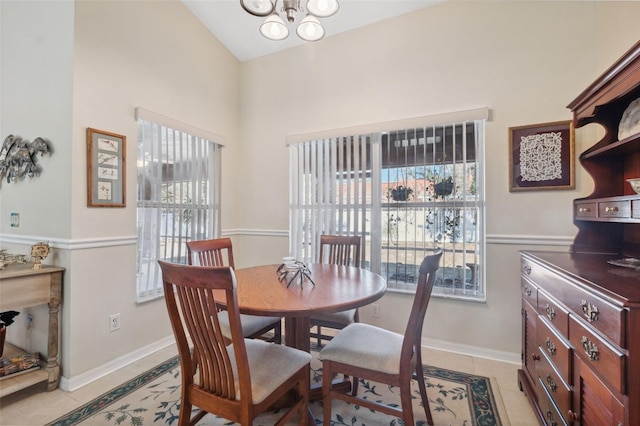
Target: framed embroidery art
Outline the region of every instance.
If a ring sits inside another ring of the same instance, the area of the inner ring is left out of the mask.
[[[88,180],[87,185],[88,207],[125,207],[125,158],[126,136],[91,128],[87,128],[87,151],[88,155],[87,164],[87,174]]]
[[[574,128],[571,120],[513,127],[509,127],[509,188],[510,192],[537,190],[550,190],[571,189],[575,188],[574,141]]]

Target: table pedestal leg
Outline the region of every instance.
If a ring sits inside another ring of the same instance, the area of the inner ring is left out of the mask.
[[[310,338],[310,322],[309,317],[285,317],[285,342],[287,346],[296,348],[309,353],[311,349]],[[346,393],[351,392],[351,381],[343,379],[335,379],[333,383],[333,389]],[[317,400],[322,398],[322,385],[317,383],[311,383],[310,400]]]
[[[285,317],[285,341],[287,346],[296,348],[309,353],[310,351],[310,322],[309,317]]]

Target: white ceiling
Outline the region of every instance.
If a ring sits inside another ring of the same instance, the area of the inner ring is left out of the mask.
[[[265,18],[256,17],[249,14],[242,9],[239,0],[181,0],[186,6],[209,30],[212,34],[232,52],[239,61],[245,61],[310,42],[301,41],[295,33],[295,25],[304,17],[299,14],[296,18],[296,22],[289,27],[290,34],[287,39],[280,41],[272,41],[265,38],[259,33],[259,27]],[[339,0],[340,9],[334,16],[320,20],[326,30],[325,38],[346,31],[427,7],[443,0]],[[277,6],[280,8],[281,0]]]

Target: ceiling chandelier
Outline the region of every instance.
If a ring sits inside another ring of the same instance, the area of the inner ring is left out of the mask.
[[[260,31],[263,36],[272,40],[282,40],[288,37],[289,30],[278,12],[283,12],[289,23],[294,23],[297,13],[304,13],[305,11],[301,5],[301,0],[282,0],[280,11],[277,8],[278,0],[275,0],[275,4],[272,0],[240,0],[242,7],[249,13],[255,16],[264,17],[268,17],[260,27]],[[316,41],[322,39],[325,34],[325,30],[317,18],[325,18],[333,15],[339,10],[339,5],[337,0],[306,0],[306,15],[300,22],[296,30],[297,35],[302,39],[306,41]]]

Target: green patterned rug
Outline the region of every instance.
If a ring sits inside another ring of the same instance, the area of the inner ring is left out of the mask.
[[[177,425],[179,411],[180,383],[180,369],[178,357],[174,357],[50,423],[46,426],[92,425]],[[494,398],[490,378],[428,366],[424,368],[430,406],[435,425],[458,425],[471,426],[508,425],[501,405],[501,400]],[[400,419],[339,401],[334,401],[332,408],[332,425],[364,426],[383,425],[395,426],[404,424]],[[399,404],[398,388],[361,380],[359,390],[361,396],[394,405]],[[427,425],[417,386],[414,379],[414,413],[417,426]],[[197,426],[216,426],[233,425],[228,421],[208,414],[199,422]],[[316,359],[317,352],[313,351],[312,382],[320,383],[322,374],[321,362]],[[322,424],[322,401],[316,401],[310,405],[317,424]],[[269,413],[265,413],[253,424],[266,426],[273,424]]]

